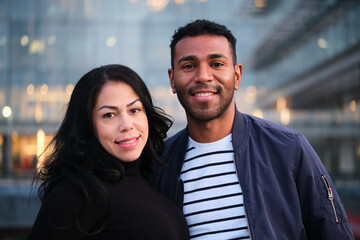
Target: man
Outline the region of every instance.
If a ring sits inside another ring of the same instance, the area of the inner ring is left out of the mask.
[[[188,124],[186,128],[167,140],[165,149],[162,156],[167,165],[156,169],[152,183],[161,192],[176,203],[183,211],[186,218],[192,239],[249,239],[256,240],[275,239],[301,240],[305,239],[322,240],[339,240],[354,239],[342,203],[326,170],[318,157],[304,136],[295,131],[237,111],[234,100],[234,91],[239,88],[242,72],[242,64],[236,64],[236,39],[226,27],[206,20],[196,20],[176,30],[171,43],[171,67],[168,71],[172,91],[177,94],[179,100],[185,110]]]

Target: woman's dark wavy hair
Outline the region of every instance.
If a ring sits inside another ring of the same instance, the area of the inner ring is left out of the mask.
[[[173,35],[170,45],[171,53],[171,66],[174,70],[174,63],[175,47],[178,42],[182,39],[186,37],[191,37],[208,34],[211,35],[223,36],[227,38],[232,50],[232,54],[234,65],[237,61],[236,52],[236,44],[237,40],[229,29],[223,25],[208,20],[202,19],[198,19],[183,26],[178,28]]]
[[[159,161],[159,154],[163,151],[163,146],[167,131],[172,126],[172,121],[169,116],[165,114],[163,110],[154,106],[149,92],[145,84],[138,74],[131,69],[125,66],[117,64],[112,64],[96,68],[85,74],[78,82],[75,87],[71,96],[65,116],[56,134],[47,147],[50,151],[50,155],[46,159],[36,178],[42,181],[38,191],[38,195],[43,202],[47,195],[52,190],[58,181],[67,180],[79,188],[84,195],[87,203],[89,203],[89,197],[93,194],[100,196],[101,202],[106,210],[108,198],[106,193],[97,179],[94,175],[107,181],[120,181],[124,171],[121,161],[111,155],[106,151],[95,137],[92,119],[92,111],[96,103],[97,98],[104,84],[111,82],[123,82],[131,86],[139,97],[145,109],[149,127],[149,137],[141,155],[141,170],[143,174],[151,173],[152,160]],[[106,216],[103,224],[99,231],[106,225]]]

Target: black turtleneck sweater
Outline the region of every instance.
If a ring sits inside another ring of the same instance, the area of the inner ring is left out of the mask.
[[[125,168],[125,176],[118,182],[113,182],[101,181],[110,201],[110,215],[107,223],[104,229],[96,234],[89,235],[84,232],[91,232],[103,218],[105,210],[100,208],[91,200],[89,205],[84,203],[82,193],[68,181],[61,181],[48,195],[42,205],[31,231],[28,236],[27,240],[61,240],[75,240],[79,239],[104,240],[112,239],[131,240],[155,239],[158,240],[181,240],[188,239],[188,229],[184,218],[180,209],[169,200],[153,189],[141,175],[139,169],[140,161],[133,162],[124,164]],[[78,221],[81,231],[74,223],[74,217],[80,210],[85,213],[82,218]]]

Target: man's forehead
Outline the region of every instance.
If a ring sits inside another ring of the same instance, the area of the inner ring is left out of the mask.
[[[228,43],[229,43],[227,38],[224,36],[220,35],[202,34],[204,35],[190,36],[186,36],[181,39],[176,43],[175,48],[180,45],[185,44],[189,44],[204,43],[204,41],[219,41],[223,43],[227,42]]]
[[[208,58],[214,58],[214,56],[231,58],[232,55],[231,46],[226,37],[222,36],[214,35],[201,35],[197,36],[189,36],[185,37],[178,42],[175,47],[175,58],[178,59],[183,58],[190,57],[199,58],[197,57]]]

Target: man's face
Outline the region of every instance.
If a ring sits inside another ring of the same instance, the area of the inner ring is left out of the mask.
[[[225,112],[233,101],[234,90],[238,89],[240,83],[242,68],[240,64],[234,66],[230,44],[226,38],[222,36],[210,35],[201,35],[193,37],[186,37],[180,40],[175,46],[174,63],[174,69],[169,69],[170,84],[174,93],[176,92],[179,100],[186,112],[187,116],[195,120],[205,121],[209,121],[219,117]]]

